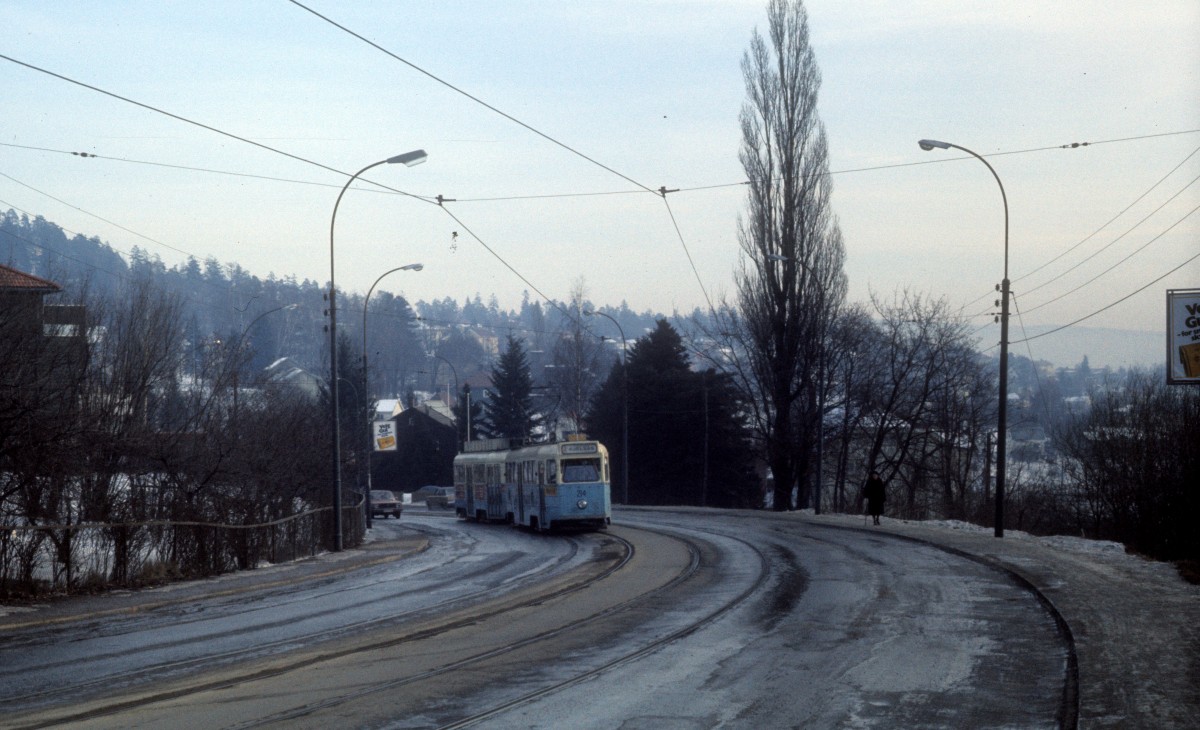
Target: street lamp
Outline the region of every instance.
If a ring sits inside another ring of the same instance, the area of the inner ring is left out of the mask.
[[[434,354],[433,357],[438,360],[445,363],[451,370],[454,377],[455,387],[455,398],[460,393],[460,387],[456,369],[450,361],[444,357]],[[448,395],[447,400],[447,407],[452,408],[451,401]],[[435,379],[436,377],[436,368],[435,370]],[[447,388],[449,390],[448,385]]]
[[[622,465],[623,485],[623,491],[622,504],[628,505],[629,485],[629,460],[628,437],[628,380],[627,357],[627,345],[624,330],[617,320],[610,315],[597,311],[584,311],[585,316],[602,316],[610,320],[617,326],[622,338],[623,393],[623,413],[622,436],[623,461]]]
[[[995,494],[995,537],[1003,537],[1004,495],[1006,471],[1007,386],[1008,364],[1008,332],[1010,283],[1008,273],[1009,251],[1009,216],[1006,196],[1003,185],[997,173],[985,159],[973,151],[955,144],[922,138],[918,143],[921,149],[929,152],[935,148],[944,149],[954,148],[970,154],[985,164],[999,185],[1004,208],[1004,269],[1003,278],[999,289],[1001,293],[1001,307],[1000,322],[1001,326],[997,450],[997,464]]]
[[[414,263],[391,269],[378,277],[370,288],[364,300],[362,334],[362,358],[361,362],[364,388],[364,396],[369,398],[369,384],[367,348],[367,317],[369,301],[374,289],[385,276],[397,271],[420,271],[424,268],[422,263]],[[366,513],[365,521],[368,529],[373,528],[373,517],[370,504],[371,478],[371,459],[374,449],[373,423],[368,422],[367,427],[367,440],[368,448],[366,456],[367,464],[367,471],[365,505]]]
[[[329,292],[331,392],[331,414],[333,435],[332,466],[334,485],[334,529],[335,535],[334,550],[340,552],[343,548],[343,539],[341,499],[342,493],[340,463],[340,435],[338,385],[336,298],[334,242],[334,232],[337,210],[343,196],[353,181],[367,171],[380,165],[400,163],[410,167],[423,162],[428,158],[424,150],[415,150],[370,164],[352,175],[340,191],[335,203],[331,217],[330,230],[330,287]]]
[[[234,396],[234,418],[237,419],[239,391],[238,385],[241,366],[240,357],[241,350],[245,337],[258,321],[270,314],[281,311],[290,311],[299,307],[298,303],[281,306],[262,312],[244,328],[239,336],[236,347],[233,352],[234,362],[233,382]]]

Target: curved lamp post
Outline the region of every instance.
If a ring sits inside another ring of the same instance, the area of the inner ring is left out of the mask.
[[[427,156],[424,150],[415,150],[367,165],[350,177],[339,193],[332,212],[330,226],[330,287],[329,291],[331,394],[331,413],[333,436],[332,464],[334,495],[333,493],[334,523],[334,550],[340,552],[343,548],[343,526],[341,502],[342,495],[340,461],[340,437],[338,383],[336,299],[334,243],[334,229],[338,207],[343,196],[353,181],[367,171],[380,165],[400,163],[410,167],[425,161]]]
[[[998,175],[989,163],[984,158],[973,151],[955,144],[935,140],[923,139],[918,142],[921,149],[929,152],[935,148],[944,149],[954,148],[970,154],[985,164],[999,185],[1004,208],[1004,270],[1002,282],[999,288],[1001,293],[1001,309],[1000,322],[1001,326],[997,450],[997,463],[995,493],[995,537],[1003,537],[1004,533],[1003,523],[1006,468],[1007,388],[1008,362],[1008,332],[1010,283],[1008,273],[1009,251],[1009,216],[1006,196],[1003,185]]]
[[[455,396],[457,397],[460,391],[459,381],[456,370],[452,363],[449,360],[442,356],[434,354],[433,357],[438,360],[445,363],[451,370],[454,377],[455,387]],[[452,407],[448,397],[447,405],[448,409]]]
[[[607,318],[617,326],[622,338],[623,396],[622,448],[623,452],[622,474],[623,478],[622,503],[628,505],[629,483],[628,419],[628,381],[627,356],[627,344],[625,334],[622,327],[616,319],[609,315],[598,311],[584,311],[585,316],[601,316]]]
[[[370,288],[364,300],[362,332],[362,358],[361,363],[364,387],[364,395],[369,398],[369,386],[367,344],[367,317],[369,301],[374,289],[384,277],[397,271],[420,271],[424,268],[422,263],[414,263],[391,269],[378,277]],[[365,521],[368,529],[373,528],[373,518],[370,501],[370,493],[372,484],[371,475],[371,459],[374,449],[373,424],[369,422],[367,426],[367,441],[368,449],[366,454],[367,470],[365,505]]]
[[[298,303],[281,306],[262,312],[246,326],[240,334],[233,353],[235,369],[233,374],[234,404],[234,418],[237,419],[239,391],[238,383],[241,366],[240,357],[241,349],[245,338],[251,329],[262,319],[268,315],[276,312],[293,310],[299,307]]]

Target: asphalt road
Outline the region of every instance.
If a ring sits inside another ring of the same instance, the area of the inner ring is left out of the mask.
[[[1114,571],[1026,542],[896,524],[863,531],[853,519],[703,510],[619,510],[609,533],[544,537],[497,525],[466,523],[417,510],[398,521],[377,521],[372,543],[361,549],[295,564],[148,591],[66,601],[0,615],[0,727],[460,727],[1055,727],[1079,718],[1083,726],[1186,727],[1196,708],[1195,633],[1184,675],[1172,685],[1123,673],[1142,670],[1135,648],[1102,634],[1146,623],[1147,614],[1100,622],[1104,610],[1086,597],[1111,593]],[[1186,618],[1200,602],[1174,606]]]

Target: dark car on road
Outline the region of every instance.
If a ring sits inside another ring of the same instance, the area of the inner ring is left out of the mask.
[[[450,509],[455,506],[455,495],[453,487],[438,487],[435,493],[426,498],[426,507],[431,510],[435,508]]]
[[[411,493],[410,498],[411,504],[419,504],[426,501],[430,497],[437,493],[437,492],[440,487],[436,485],[428,485],[423,486]]]
[[[372,516],[393,516],[398,519],[401,517],[402,509],[402,503],[393,492],[385,490],[371,490],[370,495]]]

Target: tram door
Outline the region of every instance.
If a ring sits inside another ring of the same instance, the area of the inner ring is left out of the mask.
[[[513,476],[517,486],[516,494],[517,508],[517,524],[522,525],[526,524],[524,489],[524,483],[522,471],[519,463],[509,463],[507,468],[514,472]]]

